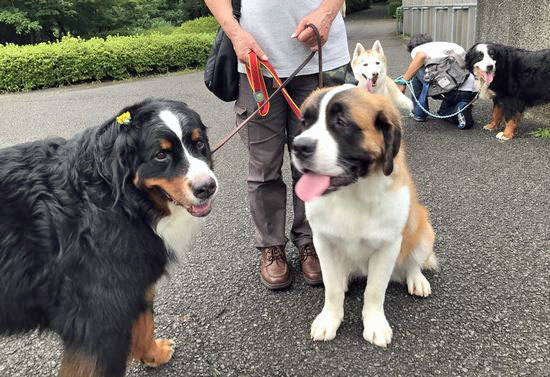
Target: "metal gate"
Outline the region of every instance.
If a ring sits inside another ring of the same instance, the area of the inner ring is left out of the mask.
[[[431,35],[435,41],[447,41],[456,43],[467,49],[475,43],[476,27],[477,0],[403,0],[403,4],[397,18],[398,24],[398,32],[404,35],[413,35],[419,33],[426,33]]]

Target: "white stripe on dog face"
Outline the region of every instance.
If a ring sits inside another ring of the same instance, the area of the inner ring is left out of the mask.
[[[487,68],[488,64],[493,66],[493,71],[496,67],[496,61],[489,56],[487,44],[479,44],[476,48],[477,51],[482,53],[484,58],[480,61],[474,64],[474,67],[478,67],[480,69],[485,72],[487,72]]]
[[[162,110],[159,115],[160,119],[164,122],[167,127],[175,133],[180,141],[182,138],[182,131],[180,122],[176,116],[171,111],[167,110]]]
[[[319,174],[336,176],[345,172],[338,164],[339,147],[327,128],[326,119],[326,111],[329,103],[335,95],[349,89],[356,88],[355,85],[347,84],[335,88],[327,92],[322,99],[319,108],[318,120],[309,128],[296,138],[311,138],[317,141],[317,145],[311,163],[311,170]],[[295,160],[295,164],[300,168],[300,163]]]
[[[218,183],[216,178],[206,162],[191,155],[185,147],[182,140],[182,131],[181,124],[176,115],[169,110],[164,110],[159,113],[159,117],[170,130],[176,134],[181,143],[185,156],[189,163],[189,168],[186,177],[191,181],[202,176],[206,175],[212,178]]]

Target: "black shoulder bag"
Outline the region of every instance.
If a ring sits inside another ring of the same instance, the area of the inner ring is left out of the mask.
[[[211,53],[207,61],[204,76],[205,85],[210,91],[220,99],[227,102],[235,101],[238,97],[239,85],[238,60],[231,42],[221,27],[218,30],[215,40],[212,46]],[[240,19],[241,0],[232,0],[233,14],[236,19]]]

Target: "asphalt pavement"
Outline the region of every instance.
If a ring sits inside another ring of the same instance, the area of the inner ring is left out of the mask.
[[[395,334],[388,349],[377,348],[362,339],[361,312],[365,279],[354,281],[345,299],[345,318],[334,341],[319,344],[309,339],[310,324],[323,306],[323,288],[307,286],[301,276],[296,248],[287,244],[287,255],[296,272],[290,289],[272,293],[260,283],[258,253],[253,247],[253,228],[249,214],[246,190],[247,153],[237,136],[215,157],[215,170],[220,180],[220,192],[212,212],[190,250],[171,269],[170,277],[159,283],[156,305],[156,336],[174,338],[177,347],[171,363],[154,370],[132,362],[126,375],[134,377],[178,376],[549,376],[550,368],[550,140],[535,139],[528,133],[541,125],[525,119],[521,124],[518,137],[504,144],[482,128],[490,119],[490,103],[477,101],[473,115],[477,122],[473,129],[462,131],[443,121],[415,122],[403,117],[409,164],[422,201],[429,208],[436,233],[435,249],[440,259],[441,271],[427,274],[433,293],[427,300],[408,295],[405,286],[391,283],[386,294],[385,312]],[[232,104],[220,102],[203,87],[202,72],[187,74],[173,74],[123,82],[93,84],[0,96],[0,147],[53,135],[70,136],[87,127],[97,125],[128,104],[153,96],[185,101],[201,115],[213,142],[235,125]],[[35,333],[0,339],[0,377],[54,376],[60,363],[61,347],[56,335]],[[400,75],[409,62],[403,40],[395,35],[394,21],[382,18],[385,10],[376,8],[346,17],[351,52],[358,41],[369,47],[379,38],[388,58],[390,75]],[[289,183],[289,168],[285,164],[285,178]]]

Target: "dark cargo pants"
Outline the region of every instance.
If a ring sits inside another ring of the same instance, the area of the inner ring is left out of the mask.
[[[286,208],[287,188],[282,178],[281,170],[283,162],[285,143],[289,149],[293,139],[301,130],[301,124],[288,105],[282,94],[278,94],[270,102],[270,108],[268,113],[264,118],[258,115],[240,131],[240,135],[249,152],[249,173],[247,178],[249,199],[251,212],[256,231],[256,247],[264,247],[280,245],[285,245],[288,240],[285,235]],[[290,236],[291,241],[298,247],[312,242],[311,230],[305,216],[304,203],[294,194],[294,186],[301,174],[291,166],[292,178],[292,192],[294,216]],[[239,124],[247,118],[257,107],[246,75],[240,74],[239,96],[235,104],[235,110]],[[299,107],[305,99],[318,85],[318,74],[296,76],[287,87],[289,94]],[[270,94],[275,90],[272,79],[265,77],[266,88]]]

